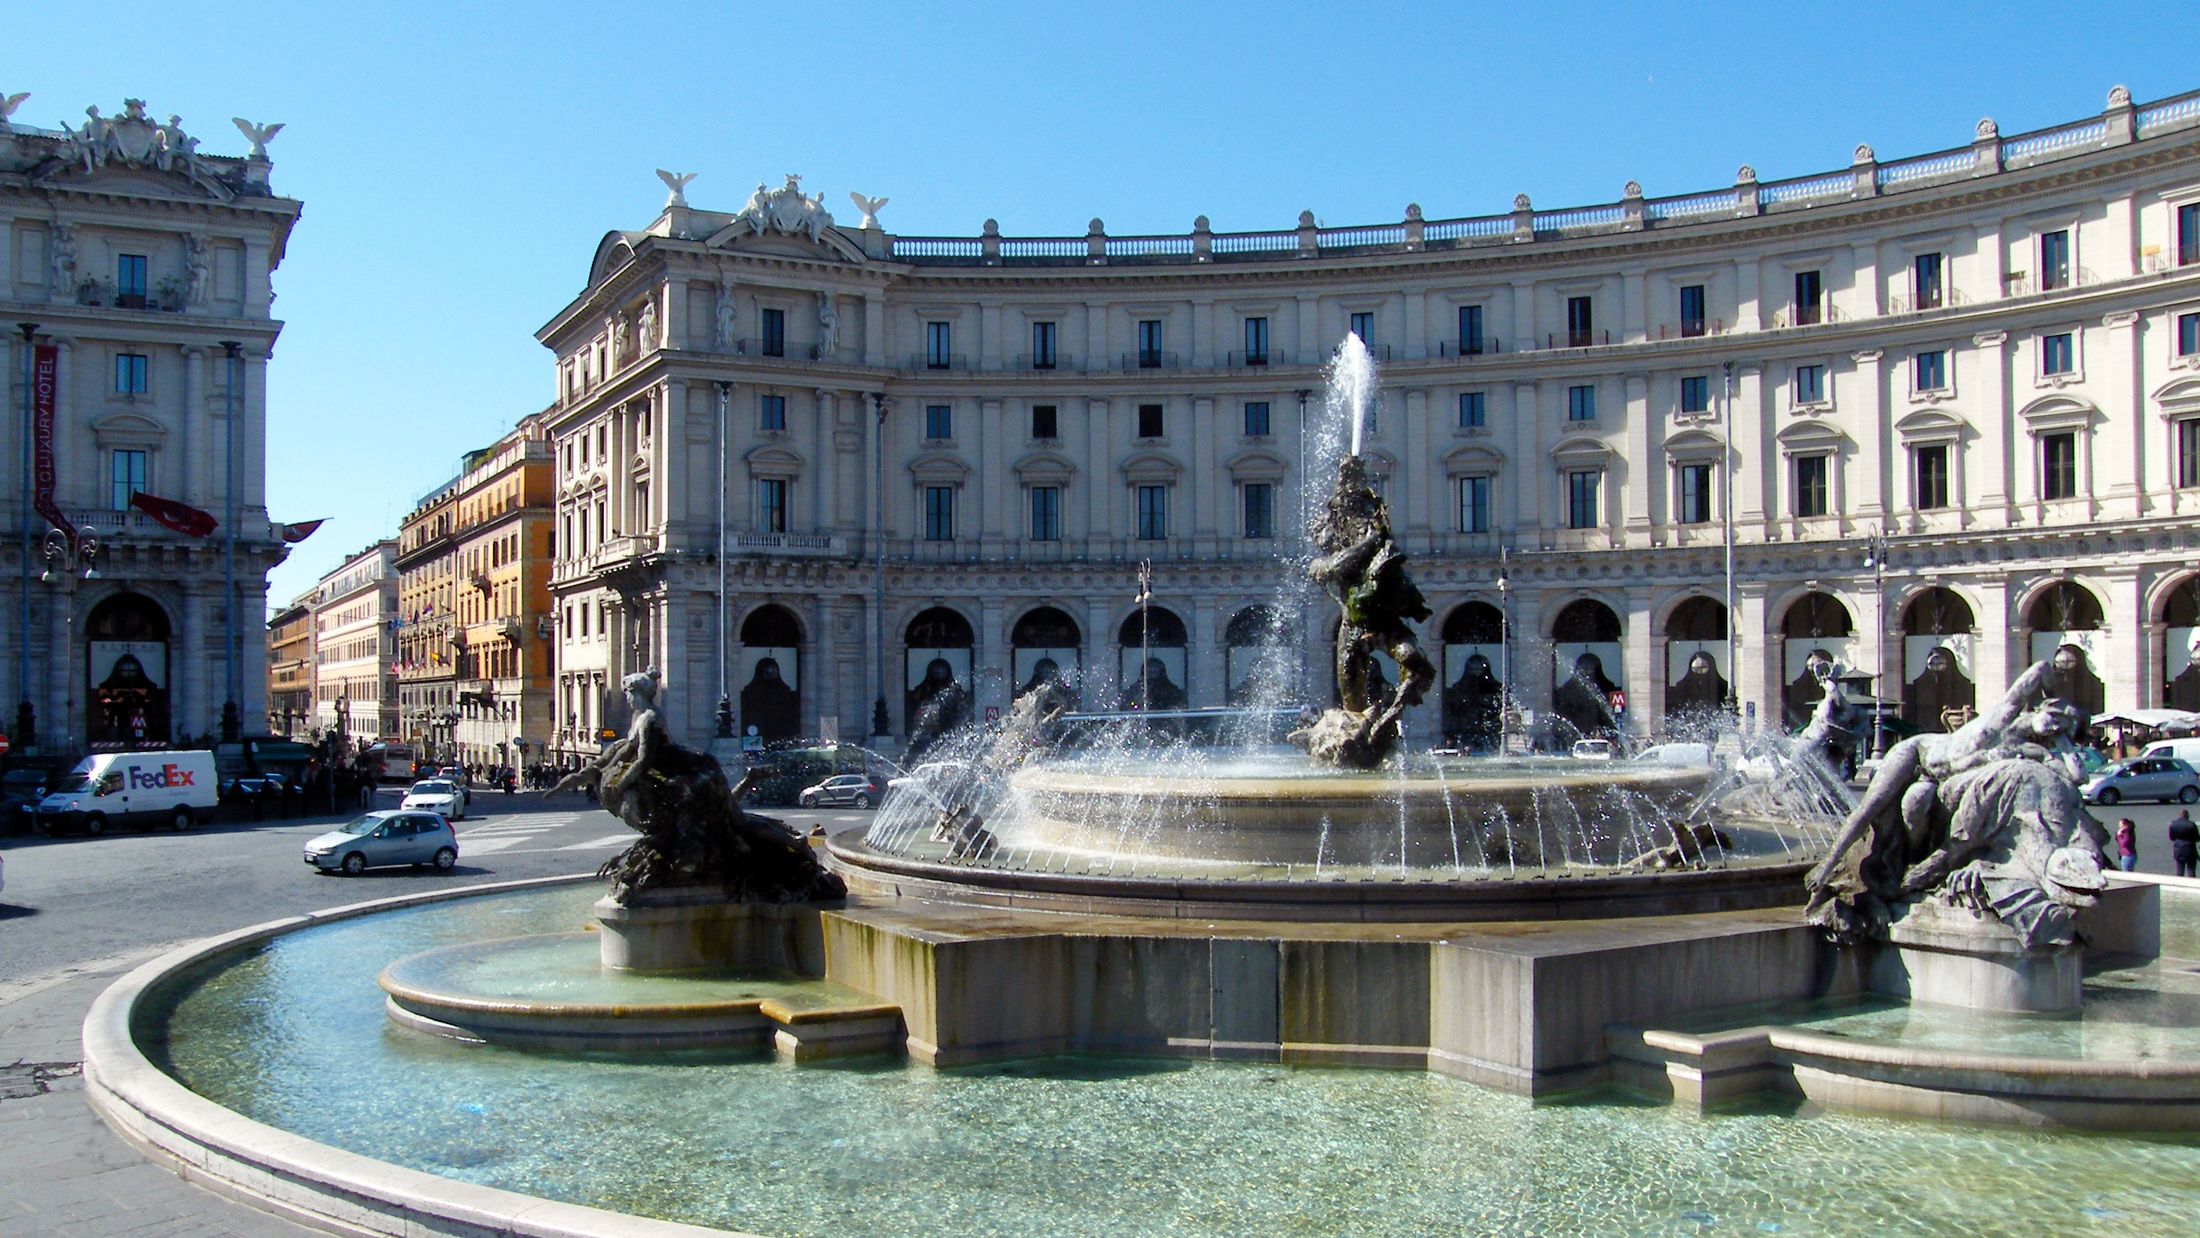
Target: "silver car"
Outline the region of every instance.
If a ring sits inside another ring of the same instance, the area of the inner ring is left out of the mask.
[[[2200,803],[2200,774],[2187,762],[2178,758],[2144,757],[2105,766],[2083,786],[2084,799],[2100,805],[2112,806],[2126,800],[2176,801],[2186,804]]]
[[[368,812],[334,831],[316,837],[304,846],[304,862],[322,872],[338,871],[353,877],[368,868],[406,864],[415,866],[430,865],[441,871],[454,867],[458,857],[457,837],[449,822],[437,813],[401,810]]]

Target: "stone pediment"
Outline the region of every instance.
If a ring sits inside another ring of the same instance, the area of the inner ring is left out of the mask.
[[[2019,410],[2018,415],[2033,432],[2089,428],[2099,416],[2098,409],[2088,402],[2065,395],[2055,394],[2041,397],[2029,403]]]
[[[1225,466],[1232,478],[1243,481],[1281,481],[1288,473],[1288,462],[1276,453],[1255,448],[1239,452],[1227,461]]]
[[[1813,419],[1792,424],[1784,428],[1775,436],[1782,449],[1791,452],[1838,448],[1849,441],[1847,436],[1837,427],[1825,421]]]
[[[704,243],[708,249],[724,252],[736,252],[746,256],[779,257],[811,261],[823,259],[839,262],[857,263],[865,260],[861,249],[850,242],[836,230],[824,231],[814,241],[805,234],[793,235],[770,233],[758,234],[738,219],[734,223],[712,234]]]
[[[125,411],[111,413],[94,419],[89,423],[97,441],[103,444],[130,444],[134,443],[157,444],[168,434],[167,427],[160,422],[143,414]]]
[[[968,463],[952,452],[928,452],[911,463],[909,469],[914,478],[921,483],[960,485],[970,476],[972,471]]]
[[[1077,472],[1075,464],[1066,456],[1053,452],[1033,452],[1019,459],[1012,467],[1021,480],[1028,484],[1063,484],[1073,479]]]
[[[1668,456],[1675,460],[1715,460],[1724,453],[1726,445],[1720,437],[1703,429],[1693,428],[1672,434],[1664,443],[1664,448]]]
[[[2163,414],[2169,416],[2185,416],[2200,412],[2200,377],[2183,377],[2164,384],[2152,392],[2152,397]]]
[[[1589,468],[1602,467],[1613,453],[1610,445],[1600,438],[1582,433],[1563,438],[1550,449],[1550,457],[1561,467],[1576,467]]]
[[[1960,439],[1966,428],[1966,423],[1952,414],[1932,409],[1926,409],[1913,412],[1897,421],[1894,428],[1904,442],[1945,441]]]
[[[1502,468],[1505,458],[1504,454],[1493,446],[1477,442],[1456,446],[1440,457],[1448,475],[1455,476],[1496,472]]]
[[[606,234],[599,244],[591,263],[588,285],[593,287],[634,260],[636,244],[644,234],[614,230]]]
[[[752,449],[744,458],[752,473],[779,475],[797,473],[804,468],[805,462],[802,456],[784,447],[773,445],[765,445]]]

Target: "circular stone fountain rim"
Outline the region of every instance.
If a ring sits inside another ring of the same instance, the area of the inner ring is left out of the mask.
[[[244,1116],[192,1092],[146,1057],[131,1031],[141,1004],[181,975],[300,929],[408,907],[597,880],[592,873],[471,886],[368,901],[268,921],[180,946],[130,971],[99,994],[83,1021],[83,1072],[89,1104],[110,1127],[150,1159],[184,1174],[197,1184],[263,1211],[352,1231],[368,1230],[363,1211],[387,1233],[407,1232],[425,1218],[528,1238],[701,1238],[727,1232],[574,1204],[428,1174],[322,1143]]]
[[[1417,876],[1346,880],[1203,877],[1178,875],[1148,877],[1019,871],[893,855],[873,848],[862,839],[869,826],[857,824],[826,838],[827,863],[845,877],[892,885],[904,896],[983,905],[1144,917],[1318,921],[1479,922],[1616,918],[1799,906],[1803,898],[1801,879],[1815,859],[1770,861],[1711,869],[1538,871],[1454,879],[1434,870],[1408,870]]]
[[[1091,772],[1040,763],[1017,772],[1010,781],[1019,788],[1111,796],[1182,794],[1219,801],[1317,800],[1331,798],[1366,799],[1372,790],[1379,798],[1461,793],[1495,794],[1551,788],[1568,789],[1602,786],[1672,790],[1709,780],[1710,771],[1668,766],[1584,771],[1570,778],[1548,770],[1505,777],[1463,772],[1458,779],[1378,769],[1359,774],[1321,773],[1303,776],[1199,772],[1195,777]]]

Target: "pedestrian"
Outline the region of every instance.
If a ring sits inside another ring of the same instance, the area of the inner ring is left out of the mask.
[[[2128,817],[2119,819],[2115,834],[2115,841],[2119,866],[2123,872],[2136,872],[2137,858],[2136,829],[2134,820]]]
[[[2186,809],[2181,809],[2168,825],[2168,836],[2177,876],[2189,878],[2199,876],[2200,858],[2200,828]]]

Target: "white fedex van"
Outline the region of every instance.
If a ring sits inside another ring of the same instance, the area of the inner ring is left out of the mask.
[[[112,826],[127,824],[142,828],[165,824],[182,831],[213,814],[218,804],[218,784],[213,752],[205,750],[96,753],[87,757],[38,804],[37,825],[43,832],[58,833],[79,829],[98,835]]]

